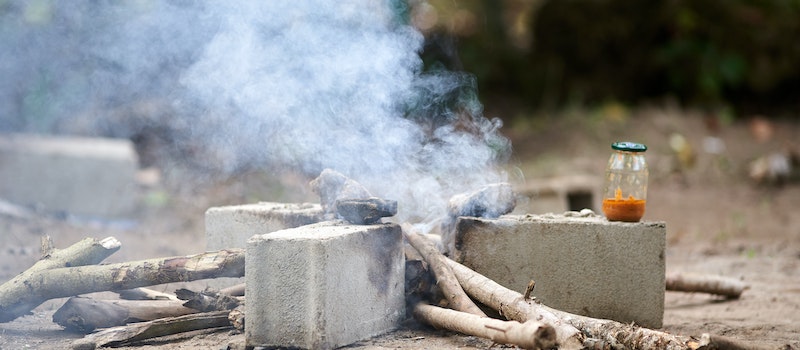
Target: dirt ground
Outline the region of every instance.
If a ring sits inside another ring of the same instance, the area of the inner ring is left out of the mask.
[[[751,287],[737,300],[723,300],[709,295],[666,292],[664,331],[691,336],[707,332],[783,349],[800,349],[800,216],[794,211],[800,207],[800,182],[777,185],[755,185],[747,175],[747,164],[758,157],[789,147],[800,138],[800,123],[775,119],[768,124],[772,131],[769,137],[755,136],[747,115],[732,122],[710,122],[703,114],[659,108],[630,111],[617,107],[606,110],[565,113],[530,122],[509,123],[505,128],[515,147],[508,168],[513,182],[521,183],[574,172],[601,176],[610,150],[610,142],[623,139],[647,143],[651,176],[645,220],[667,222],[667,272],[686,272],[714,274],[743,279]],[[78,222],[47,216],[25,219],[0,214],[0,282],[6,281],[33,264],[39,258],[39,239],[43,234],[51,235],[57,247],[65,247],[85,237],[117,237],[124,247],[106,261],[112,262],[204,252],[204,213],[207,207],[264,200],[285,201],[314,200],[299,181],[281,188],[275,180],[252,174],[208,185],[185,184],[166,177],[158,184],[143,187],[145,205],[136,222]],[[48,301],[28,316],[0,325],[0,349],[66,349],[81,335],[69,334],[51,321],[52,314],[65,300]],[[429,329],[410,320],[402,330],[349,346],[354,349],[398,349],[441,348],[486,349],[491,341]],[[243,335],[221,330],[213,332],[200,332],[153,340],[127,349],[225,349],[229,343],[243,343]],[[694,161],[681,163],[669,140],[680,134],[693,149]],[[712,136],[724,142],[724,150],[709,154],[709,144]],[[157,286],[169,292],[180,286],[203,288],[202,281],[181,285]]]

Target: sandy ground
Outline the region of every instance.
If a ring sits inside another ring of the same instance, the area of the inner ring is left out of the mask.
[[[774,131],[769,139],[759,142],[752,136],[746,119],[715,129],[708,129],[700,116],[660,109],[639,111],[635,117],[625,114],[609,119],[603,117],[577,122],[569,117],[553,117],[540,124],[509,125],[507,132],[514,141],[515,151],[509,167],[513,180],[520,182],[569,173],[601,174],[608,152],[608,141],[624,138],[647,141],[651,175],[646,220],[667,221],[667,272],[686,272],[714,274],[743,279],[751,286],[739,300],[723,300],[709,295],[667,292],[663,330],[673,333],[691,335],[708,332],[765,345],[772,348],[800,349],[800,216],[794,212],[800,205],[800,184],[792,183],[782,186],[756,186],[746,176],[747,163],[761,155],[780,150],[789,143],[800,138],[800,124],[786,121],[773,121]],[[136,224],[72,222],[55,217],[16,218],[0,214],[0,281],[6,281],[33,264],[39,257],[39,236],[51,235],[57,247],[65,247],[87,236],[100,238],[113,235],[123,242],[123,248],[106,261],[112,262],[197,253],[205,250],[203,212],[211,206],[266,200],[296,201],[308,199],[310,195],[302,190],[281,190],[278,198],[270,198],[269,193],[276,193],[275,186],[257,175],[199,187],[162,184],[146,189],[146,204]],[[28,316],[0,325],[0,349],[67,349],[80,335],[67,333],[51,321],[52,314],[65,300],[59,299],[45,303]],[[349,346],[354,349],[489,348],[491,341],[433,330],[410,321],[401,330]],[[225,349],[229,343],[242,343],[244,336],[227,330],[199,332],[145,342],[130,349]],[[679,133],[694,146],[695,161],[692,166],[678,167],[675,155],[669,146],[669,136]],[[703,152],[702,145],[707,136],[716,136],[727,145],[722,155]],[[203,288],[202,281],[184,285],[157,286],[169,292],[179,286]]]

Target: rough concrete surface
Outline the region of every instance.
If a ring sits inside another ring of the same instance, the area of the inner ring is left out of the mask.
[[[254,346],[330,349],[346,345],[397,329],[404,318],[405,308],[404,283],[404,260],[401,228],[395,224],[361,225],[346,225],[339,221],[330,221],[251,237],[247,245],[246,303],[247,325],[245,333],[247,345]]]
[[[536,282],[534,296],[548,306],[574,313],[600,318],[606,318],[628,323],[633,322],[645,327],[658,328],[662,326],[664,307],[665,275],[665,245],[666,225],[662,222],[625,223],[609,221],[586,210],[583,214],[572,212],[562,215],[540,215],[504,216],[497,219],[486,219],[463,217],[458,220],[454,259],[513,290],[523,292],[531,279]]]
[[[138,167],[138,157],[130,140],[15,134],[0,135],[0,197],[20,205],[31,206],[46,212],[63,212],[74,215],[93,218],[123,218],[133,215],[138,201],[136,174]]]
[[[288,203],[258,202],[260,203],[217,207],[211,207],[205,212],[206,244],[208,250],[216,250],[228,248],[245,248],[250,237],[257,234],[263,234],[284,229],[306,225],[322,221],[322,210],[320,204],[304,203]]]

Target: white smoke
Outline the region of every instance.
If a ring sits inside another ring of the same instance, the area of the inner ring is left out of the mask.
[[[499,134],[500,122],[484,118],[473,81],[468,74],[449,72],[424,72],[419,53],[425,38],[405,21],[402,3],[397,1],[351,0],[162,2],[141,0],[133,4],[79,2],[78,10],[57,2],[50,3],[55,16],[66,23],[67,29],[27,29],[25,36],[57,41],[64,31],[71,43],[62,48],[70,53],[59,66],[50,65],[45,57],[37,60],[38,68],[16,58],[8,67],[0,66],[24,82],[18,71],[23,70],[62,77],[68,83],[52,84],[44,93],[46,100],[62,101],[56,112],[36,112],[57,128],[71,112],[94,121],[95,128],[107,131],[121,127],[141,128],[143,124],[105,120],[102,107],[154,96],[167,101],[171,112],[146,119],[171,131],[175,142],[201,143],[212,168],[230,172],[245,168],[292,168],[313,176],[325,168],[334,169],[363,183],[375,195],[399,201],[399,220],[429,221],[444,216],[446,200],[454,194],[469,191],[486,184],[505,180],[505,175],[493,166],[509,149],[508,141]],[[12,1],[4,17],[15,11],[25,12],[26,1]],[[32,129],[25,117],[11,120],[22,129]],[[14,95],[9,87],[2,87],[0,98]],[[110,132],[120,136],[137,132],[130,130]]]

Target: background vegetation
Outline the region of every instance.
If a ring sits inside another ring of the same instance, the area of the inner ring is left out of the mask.
[[[568,104],[594,104],[612,101],[627,104],[639,104],[666,98],[677,100],[687,106],[712,109],[731,108],[739,113],[790,113],[800,106],[800,0],[664,0],[646,1],[624,0],[469,0],[463,1],[431,0],[426,4],[415,5],[413,19],[430,40],[423,56],[430,67],[443,66],[476,74],[482,97],[509,102],[531,109],[559,107]]]

